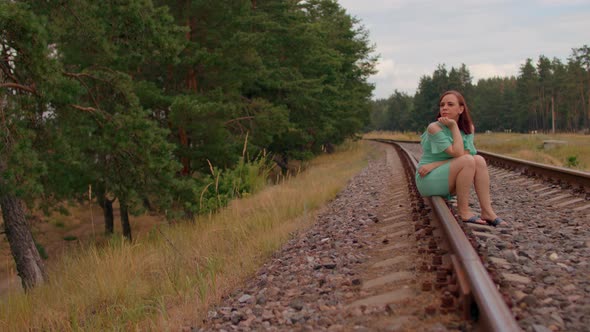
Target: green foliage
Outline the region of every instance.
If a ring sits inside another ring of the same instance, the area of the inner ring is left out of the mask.
[[[473,118],[477,125],[476,130],[482,132],[487,130],[496,131],[502,131],[505,129],[511,129],[515,130],[522,121],[518,116],[518,113],[514,111],[514,107],[516,100],[516,77],[508,78],[495,78],[483,79],[479,81],[474,90],[474,98],[469,103]]]
[[[265,187],[270,169],[268,158],[261,157],[251,162],[246,162],[241,157],[235,168],[222,170],[216,167],[211,166],[210,173],[197,180],[197,187],[200,192],[197,210],[199,214],[213,212],[227,205],[232,199],[246,197]]]
[[[566,166],[569,167],[575,167],[579,165],[579,161],[577,156],[568,156],[566,160]]]
[[[374,102],[371,112],[371,128],[378,130],[403,131],[411,130],[417,126],[416,121],[413,116],[414,110],[414,98],[404,93],[402,93],[396,90],[388,99],[382,99]]]
[[[76,236],[71,235],[67,235],[62,238],[66,241],[74,241],[78,239]]]
[[[180,157],[189,159],[194,171],[206,172],[209,167],[207,161],[225,168],[233,166],[238,157],[239,149],[239,142],[227,138],[231,135],[225,125],[225,115],[233,110],[233,104],[208,101],[198,97],[197,96],[177,96],[171,106],[170,120],[174,131],[184,130],[188,142],[180,144],[178,152]]]
[[[1,86],[0,97],[8,100],[2,109],[11,126],[0,126],[2,141],[0,145],[0,194],[12,193],[48,211],[62,206],[59,202],[70,199],[86,199],[91,186],[93,195],[116,197],[128,203],[131,212],[141,213],[144,198],[156,204],[155,208],[172,216],[213,211],[225,205],[232,199],[250,194],[266,182],[265,175],[272,160],[307,159],[322,151],[322,147],[339,143],[352,136],[369,122],[369,97],[373,88],[366,80],[374,71],[375,60],[366,30],[334,0],[290,1],[271,0],[254,4],[248,0],[216,2],[197,0],[183,2],[138,0],[124,2],[79,0],[72,2],[40,1],[0,2],[2,78],[13,87]]]
[[[38,139],[47,133],[46,128],[39,120],[47,109],[46,103],[50,101],[48,97],[54,88],[52,84],[59,80],[59,64],[49,57],[47,45],[48,34],[44,27],[44,19],[28,10],[27,5],[19,2],[1,2],[0,7],[0,50],[3,55],[0,61],[2,71],[3,83],[12,84],[15,88],[7,86],[0,87],[2,122],[0,126],[0,195],[12,194],[30,203],[44,191],[39,181],[48,170],[37,147]]]
[[[254,8],[251,1],[212,2],[190,1],[185,3],[159,2],[168,5],[178,25],[187,27],[186,45],[175,66],[167,66],[167,80],[161,81],[162,74],[147,70],[143,78],[157,83],[149,87],[142,83],[140,98],[172,132],[171,140],[177,145],[176,156],[183,164],[183,175],[198,180],[196,188],[187,183],[179,188],[177,194],[185,210],[207,212],[225,205],[229,199],[240,196],[248,182],[236,173],[256,160],[251,157],[269,152],[275,160],[306,159],[322,151],[322,145],[339,143],[365,126],[368,121],[368,109],[372,88],[366,81],[373,71],[375,61],[366,31],[333,0],[316,0],[303,3],[279,1],[258,2]],[[159,95],[153,87],[162,87],[166,96]],[[212,175],[209,163],[216,166]],[[247,139],[247,148],[241,148]]]

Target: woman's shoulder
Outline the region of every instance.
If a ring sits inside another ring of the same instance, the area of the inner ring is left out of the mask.
[[[443,130],[443,128],[438,121],[436,121],[431,123],[430,123],[427,128],[427,132],[431,134],[435,134]]]

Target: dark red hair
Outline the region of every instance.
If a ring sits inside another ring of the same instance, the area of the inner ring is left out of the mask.
[[[464,111],[460,115],[457,123],[459,129],[463,131],[466,134],[472,134],[474,126],[470,114],[470,112],[465,99],[461,93],[455,90],[450,90],[445,92],[440,96],[439,101],[439,112],[437,118],[441,117],[440,110],[440,104],[443,98],[447,95],[451,94],[457,97],[459,105],[464,107]]]

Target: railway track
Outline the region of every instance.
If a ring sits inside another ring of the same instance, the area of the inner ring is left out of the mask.
[[[512,229],[499,230],[469,224],[463,225],[467,234],[473,237],[475,246],[490,273],[502,292],[506,302],[523,330],[542,331],[588,331],[590,324],[590,287],[588,258],[590,254],[590,174],[582,172],[526,162],[489,153],[481,152],[489,164],[494,204],[497,212],[512,223]],[[401,146],[411,151],[415,158],[419,158],[422,152],[418,143],[401,142]],[[477,202],[473,192],[472,201]],[[476,203],[474,208],[479,209]]]
[[[243,286],[229,294],[222,303],[212,309],[197,330],[336,331],[461,331],[481,330],[502,331],[585,331],[590,324],[584,314],[589,312],[589,267],[586,261],[590,250],[587,209],[564,210],[556,206],[587,194],[577,189],[560,189],[575,198],[554,199],[537,197],[563,186],[532,179],[524,180],[514,172],[491,167],[492,192],[497,213],[514,224],[509,230],[457,224],[442,199],[423,200],[413,188],[413,170],[403,166],[402,159],[390,146],[374,142],[383,153],[382,157],[370,162],[368,167],[350,182],[349,186],[315,217],[314,226],[297,234]],[[402,143],[403,148],[415,155],[421,153],[416,144]],[[577,201],[568,206],[578,208],[585,205]]]

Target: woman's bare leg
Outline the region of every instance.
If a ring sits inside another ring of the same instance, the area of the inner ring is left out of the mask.
[[[451,193],[456,193],[457,197],[457,207],[459,215],[464,221],[474,216],[469,207],[469,197],[471,185],[474,183],[475,169],[475,161],[472,155],[464,155],[454,159],[450,162],[449,181],[449,188]],[[486,224],[481,219],[478,223]]]
[[[476,166],[475,177],[475,189],[480,203],[481,211],[481,215],[484,220],[490,221],[494,221],[497,217],[491,205],[490,187],[490,183],[489,174],[486,162],[484,158],[478,155],[477,154],[474,158]],[[507,226],[508,222],[502,221],[497,225],[503,226]]]
[[[490,182],[488,170],[486,162],[484,158],[478,155],[474,155],[475,165],[475,178],[474,182],[475,186],[475,190],[479,200],[481,211],[482,218],[490,220],[494,220],[497,216],[494,211],[491,204],[490,189]]]

